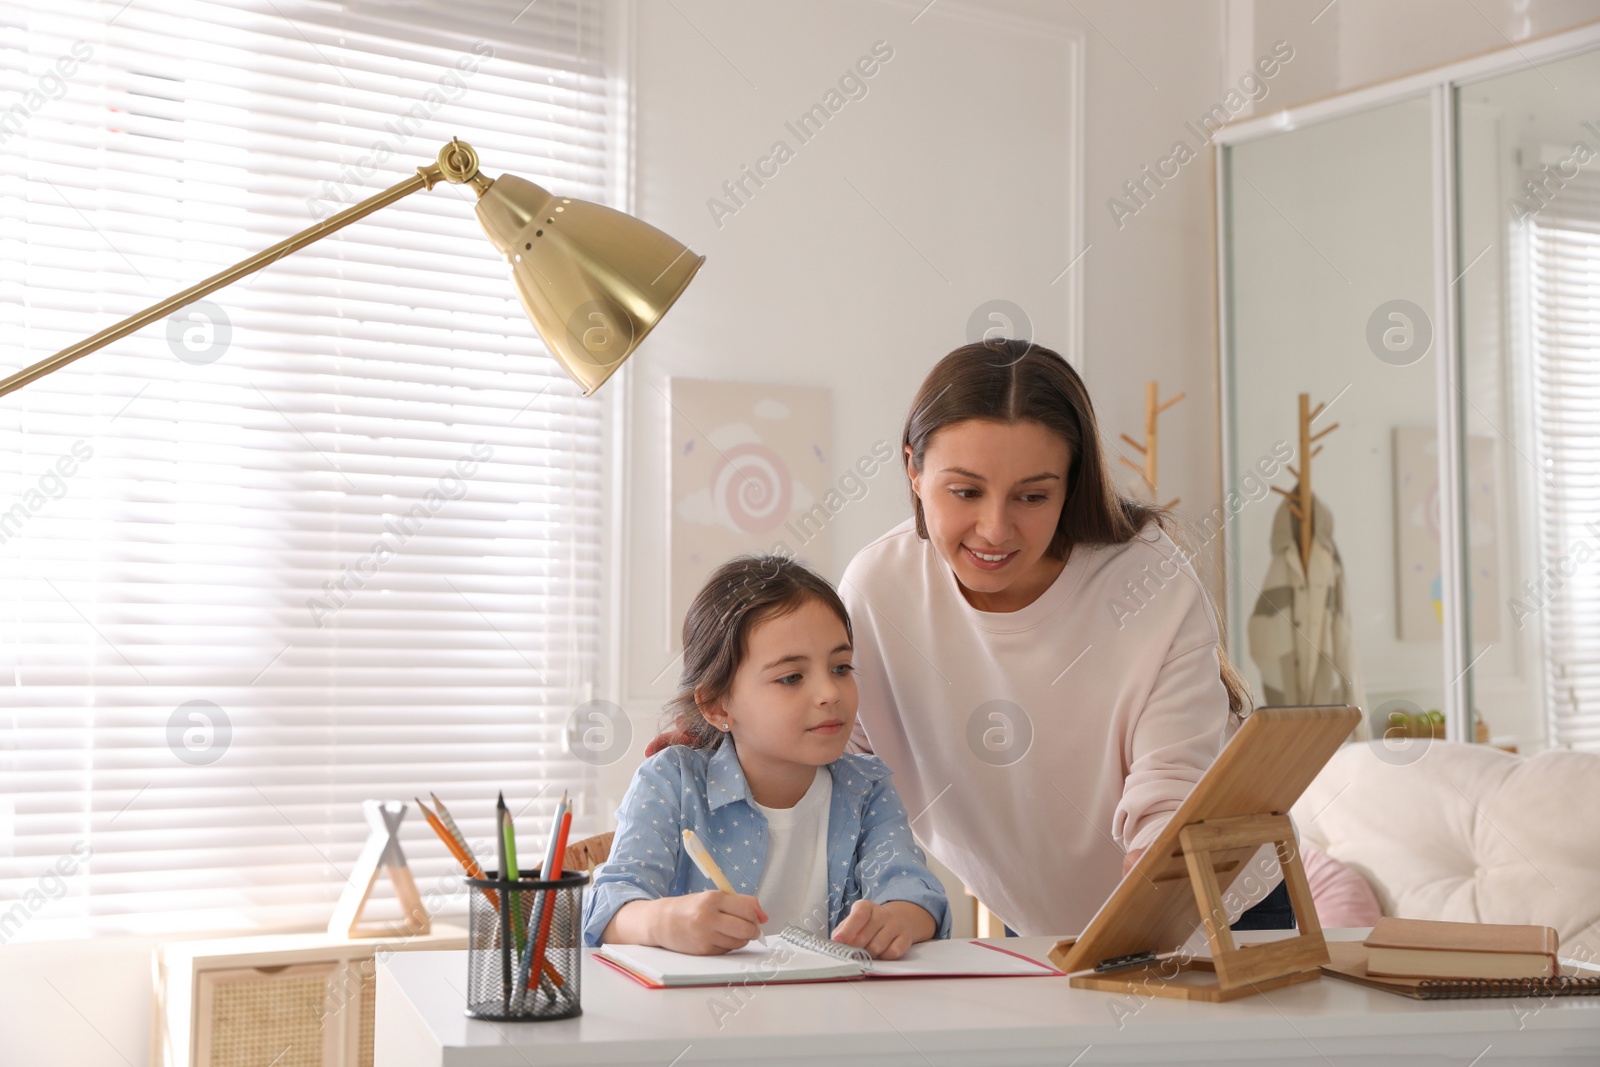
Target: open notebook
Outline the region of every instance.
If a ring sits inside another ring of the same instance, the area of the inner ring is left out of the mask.
[[[606,945],[594,951],[596,957],[652,988],[716,985],[747,981],[778,983],[871,978],[915,978],[1061,975],[1056,968],[990,942],[961,940],[921,942],[911,947],[900,960],[873,960],[866,951],[819,938],[791,924],[764,949],[753,943],[723,955],[695,956],[654,947],[630,945]]]

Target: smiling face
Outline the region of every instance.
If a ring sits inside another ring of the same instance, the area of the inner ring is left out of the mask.
[[[747,635],[745,653],[725,697],[714,707],[703,707],[703,715],[717,727],[728,726],[741,764],[758,802],[777,807],[792,806],[810,783],[815,768],[834,762],[842,755],[855,724],[858,698],[852,663],[852,647],[843,622],[830,607],[808,596],[796,609],[756,622]]]
[[[1016,611],[1037,599],[1058,576],[1065,563],[1045,554],[1055,535],[1065,499],[1071,456],[1066,440],[1035,421],[1004,422],[970,419],[943,426],[932,435],[924,452],[922,472],[915,471],[907,448],[908,475],[922,507],[930,542],[951,567],[968,602],[980,610],[1000,612]]]

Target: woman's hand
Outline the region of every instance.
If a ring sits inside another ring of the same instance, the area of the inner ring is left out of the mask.
[[[922,907],[907,901],[890,901],[881,905],[865,899],[855,902],[847,916],[832,932],[832,940],[856,947],[863,947],[876,959],[894,960],[902,957],[913,943],[930,939],[938,929],[933,916]]]
[[[1145,850],[1141,848],[1130,851],[1126,853],[1123,861],[1123,875],[1126,876],[1129,871],[1134,867]]]
[[[602,941],[651,945],[692,955],[714,955],[740,948],[761,935],[760,925],[769,919],[754,896],[730,894],[712,890],[674,897],[631,901],[618,909],[605,930]]]

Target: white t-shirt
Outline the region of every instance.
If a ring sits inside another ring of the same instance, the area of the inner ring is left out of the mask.
[[[860,551],[838,586],[853,619],[860,703],[853,747],[875,753],[889,765],[920,840],[992,910],[1022,935],[1071,935],[1081,931],[1120,879],[1124,850],[1147,846],[1219,753],[1228,733],[1228,700],[1219,676],[1217,623],[1192,568],[1166,535],[1151,527],[1127,544],[1074,547],[1060,575],[1036,601],[1013,613],[980,612],[966,601],[950,568],[908,520]]]
[[[827,838],[833,777],[826,767],[817,767],[813,782],[799,801],[791,808],[770,808],[751,801],[766,818],[768,826],[767,853],[756,897],[769,918],[762,932],[769,935],[779,933],[791,922],[824,937],[829,927],[827,868]]]

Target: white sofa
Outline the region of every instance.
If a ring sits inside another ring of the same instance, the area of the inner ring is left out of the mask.
[[[1525,758],[1485,746],[1442,741],[1378,742],[1348,744],[1335,755],[1292,810],[1303,843],[1323,851],[1367,878],[1385,915],[1442,920],[1546,925],[1557,929],[1565,956],[1600,957],[1600,754],[1560,750]]]

